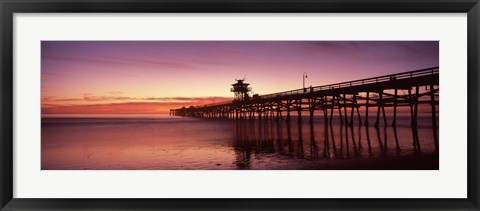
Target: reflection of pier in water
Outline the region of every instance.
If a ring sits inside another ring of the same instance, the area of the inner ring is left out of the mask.
[[[259,156],[268,157],[278,156],[285,157],[283,160],[303,160],[308,161],[323,160],[348,159],[389,156],[391,157],[400,155],[401,151],[408,152],[416,154],[420,153],[420,144],[415,135],[411,134],[409,141],[403,140],[402,147],[398,138],[398,130],[397,126],[385,127],[364,127],[360,125],[357,127],[351,127],[342,123],[335,124],[325,124],[325,122],[301,122],[295,121],[294,123],[278,121],[250,120],[240,120],[234,122],[233,129],[235,140],[234,145],[236,156],[235,163],[239,169],[249,169],[251,165]],[[415,130],[418,135],[418,129],[409,125],[401,125],[400,128],[404,134],[411,130]],[[324,128],[320,130],[314,128]],[[406,142],[411,143],[406,146]]]

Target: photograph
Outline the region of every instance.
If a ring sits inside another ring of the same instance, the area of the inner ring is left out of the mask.
[[[316,40],[196,40],[188,41],[158,40],[101,41],[80,40],[43,40],[41,47],[41,170],[327,170],[439,170],[439,151],[440,145],[439,128],[439,40],[344,41]]]

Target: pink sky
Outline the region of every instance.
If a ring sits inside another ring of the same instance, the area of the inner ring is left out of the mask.
[[[237,79],[246,77],[254,92],[260,95],[301,88],[302,84],[302,73],[307,72],[306,86],[315,86],[437,66],[439,65],[438,41],[338,41],[334,42],[330,41],[42,41],[42,67],[41,71],[42,83],[42,114],[79,114],[168,113],[168,109],[192,105],[197,105],[228,100],[234,96],[229,87]]]

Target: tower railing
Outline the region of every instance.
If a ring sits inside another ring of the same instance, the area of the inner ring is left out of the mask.
[[[245,91],[247,92],[252,90],[251,87],[242,87],[240,88],[230,88],[230,91],[233,92],[240,92]]]

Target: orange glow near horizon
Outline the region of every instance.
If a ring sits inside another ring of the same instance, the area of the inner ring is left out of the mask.
[[[60,100],[56,101],[53,99],[42,99],[42,114],[168,114],[170,109],[183,107],[203,105],[208,104],[213,102],[213,100],[226,101],[233,100],[230,98],[215,97],[211,98],[192,98],[189,100],[170,100],[140,99],[139,100],[133,99],[108,99],[102,100],[102,99],[90,101],[92,100],[72,99]],[[68,102],[67,105],[63,103]]]

